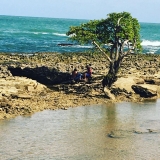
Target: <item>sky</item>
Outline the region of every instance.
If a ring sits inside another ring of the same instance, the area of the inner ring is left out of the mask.
[[[21,16],[42,17],[62,18],[81,19],[87,19],[89,20],[106,18],[108,13],[117,12],[123,12],[123,11],[131,13],[132,17],[137,18],[139,22],[143,22],[160,23],[160,0],[0,0],[0,15],[8,15]]]

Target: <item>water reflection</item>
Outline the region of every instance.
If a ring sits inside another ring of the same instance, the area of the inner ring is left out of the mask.
[[[135,103],[129,103],[125,102],[117,104],[107,104],[91,106],[72,108],[65,111],[63,110],[51,111],[47,110],[30,116],[20,117],[10,120],[0,121],[0,157],[4,160],[14,159],[17,160],[22,159],[33,160],[37,159],[70,160],[107,160],[134,159],[138,160],[145,159],[149,160],[159,158],[160,154],[160,100],[153,102],[146,102],[137,104]],[[113,137],[107,136],[112,132]],[[154,132],[148,132],[150,128]]]

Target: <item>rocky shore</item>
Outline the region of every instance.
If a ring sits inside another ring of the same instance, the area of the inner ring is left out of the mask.
[[[108,62],[103,55],[90,53],[68,53],[64,54],[52,53],[46,53],[27,55],[3,54],[2,52],[0,55],[0,119],[11,118],[20,115],[26,115],[47,109],[55,110],[56,109],[66,109],[70,107],[82,106],[86,105],[95,104],[111,103],[123,101],[131,101],[136,102],[153,99],[156,99],[160,97],[160,56],[156,55],[131,55],[125,58],[121,66],[117,80],[110,89],[102,88],[101,82],[108,70]],[[73,84],[69,81],[70,74],[74,68],[77,68],[79,72],[84,73],[86,69],[85,67],[88,63],[92,66],[93,72],[92,80],[88,82],[83,81],[79,83]]]

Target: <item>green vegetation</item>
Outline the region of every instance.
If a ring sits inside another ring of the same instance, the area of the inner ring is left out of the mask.
[[[96,47],[99,51],[105,55],[107,59],[110,63],[109,70],[108,74],[104,77],[103,82],[103,86],[107,86],[110,87],[117,78],[117,74],[120,67],[120,65],[124,57],[131,53],[140,53],[142,49],[140,42],[140,35],[139,33],[140,29],[140,25],[137,19],[132,17],[129,12],[124,12],[120,13],[112,13],[107,15],[109,16],[105,19],[97,20],[92,20],[87,23],[82,24],[79,26],[71,26],[69,30],[66,34],[68,35],[70,40],[75,41],[81,44],[91,44]]]

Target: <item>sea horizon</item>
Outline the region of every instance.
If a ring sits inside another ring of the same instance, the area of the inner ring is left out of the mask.
[[[57,19],[65,19],[78,20],[89,20],[87,21],[92,20],[99,20],[97,19],[92,19],[78,18],[73,18],[59,17],[54,17],[40,16],[32,16],[18,15],[0,15],[0,16],[4,16],[8,17],[6,16],[15,17],[20,17],[33,18],[44,18]],[[160,22],[151,22],[139,21],[139,23],[147,23],[156,24],[160,24]],[[99,18],[102,19],[104,18]],[[135,16],[134,18],[136,18]]]
[[[67,18],[63,17],[65,18],[61,17],[47,17],[43,16],[45,17],[39,16],[28,16],[20,15],[22,16],[14,15],[0,15],[0,16],[13,17],[20,17],[24,18],[22,17],[26,18],[24,17],[29,18],[41,18],[54,19],[65,19],[78,20],[85,20],[90,21],[88,20],[93,20],[95,19],[90,19],[78,18],[80,19],[76,18]]]

